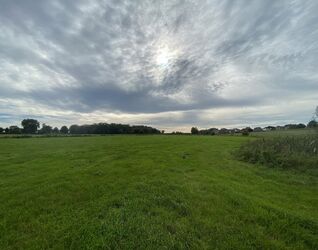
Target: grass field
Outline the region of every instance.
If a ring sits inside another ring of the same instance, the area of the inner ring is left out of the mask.
[[[253,132],[252,131],[251,136],[260,137],[268,137],[287,136],[301,136],[312,135],[316,135],[317,133],[318,132],[314,129],[307,128],[305,129],[293,129],[279,130],[259,132]]]
[[[7,249],[205,249],[318,249],[318,178],[305,173],[269,168],[237,161],[231,153],[251,138],[237,136],[97,136],[95,137],[81,137],[0,139],[0,249]]]

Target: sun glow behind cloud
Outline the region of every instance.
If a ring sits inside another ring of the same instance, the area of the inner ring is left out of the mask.
[[[160,48],[159,49],[156,54],[156,63],[159,67],[166,68],[164,69],[171,67],[171,66],[176,59],[177,56],[175,51],[171,51],[168,46],[164,46]]]
[[[153,57],[151,61],[151,68],[152,68],[156,86],[161,86],[164,84],[164,80],[172,74],[173,74],[176,69],[176,65],[178,62],[181,55],[180,47],[179,49],[177,49],[175,44],[170,41],[172,40],[161,36],[158,40],[151,48]]]
[[[93,4],[86,1],[77,2],[66,0],[42,1],[36,5],[30,0],[21,1],[13,0],[3,2],[0,11],[0,125],[5,122],[18,122],[20,118],[31,115],[43,117],[47,123],[66,120],[73,113],[72,122],[97,121],[145,123],[159,127],[182,128],[193,125],[208,127],[220,124],[228,126],[256,122],[270,124],[278,120],[306,122],[310,118],[313,107],[317,106],[318,86],[317,64],[318,50],[317,15],[318,1],[270,1],[257,0],[253,1],[178,1],[100,1]],[[295,109],[295,114],[282,108],[294,104],[296,99],[301,108]],[[239,119],[227,119],[232,116],[231,109],[241,115]],[[268,115],[264,118],[256,115],[264,109]],[[249,114],[243,110],[250,110],[254,115]]]

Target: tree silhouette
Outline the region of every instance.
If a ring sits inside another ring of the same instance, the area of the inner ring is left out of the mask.
[[[23,132],[25,133],[32,134],[36,133],[38,128],[40,127],[40,123],[37,120],[33,119],[24,119],[21,123],[21,124],[23,127]]]

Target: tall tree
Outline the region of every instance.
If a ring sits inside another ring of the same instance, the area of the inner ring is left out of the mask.
[[[72,134],[80,134],[81,133],[80,128],[80,126],[76,125],[71,125],[69,129],[69,132]]]
[[[0,128],[0,133],[1,135],[4,131],[4,130],[1,126]]]
[[[58,134],[60,132],[58,128],[56,126],[53,130],[53,133]]]
[[[17,126],[10,126],[9,129],[9,134],[21,134],[21,129]]]
[[[52,133],[53,130],[51,126],[47,125],[44,123],[43,122],[41,130],[39,132],[42,134],[48,134]]]
[[[318,122],[314,120],[311,120],[307,125],[308,128],[314,128],[318,127]]]
[[[308,128],[316,128],[318,132],[318,121],[315,119],[318,119],[318,105],[316,108],[312,119],[307,125]]]
[[[61,133],[64,134],[68,134],[69,130],[67,127],[68,126],[62,126],[60,130]]]
[[[21,123],[21,124],[23,127],[23,132],[25,133],[32,134],[36,133],[38,128],[40,127],[40,123],[37,120],[33,119],[24,119]]]
[[[191,130],[191,134],[199,134],[199,131],[197,127],[192,127]]]

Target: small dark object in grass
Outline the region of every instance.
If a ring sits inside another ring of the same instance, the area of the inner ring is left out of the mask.
[[[191,154],[187,153],[183,153],[182,156],[183,159],[185,159]]]
[[[92,173],[97,176],[102,176],[103,174],[103,172],[99,171]]]
[[[121,202],[116,201],[116,203],[115,201],[112,205],[113,208],[120,208],[124,206]]]
[[[167,231],[171,234],[173,235],[176,234],[177,231],[175,225],[167,225]]]

